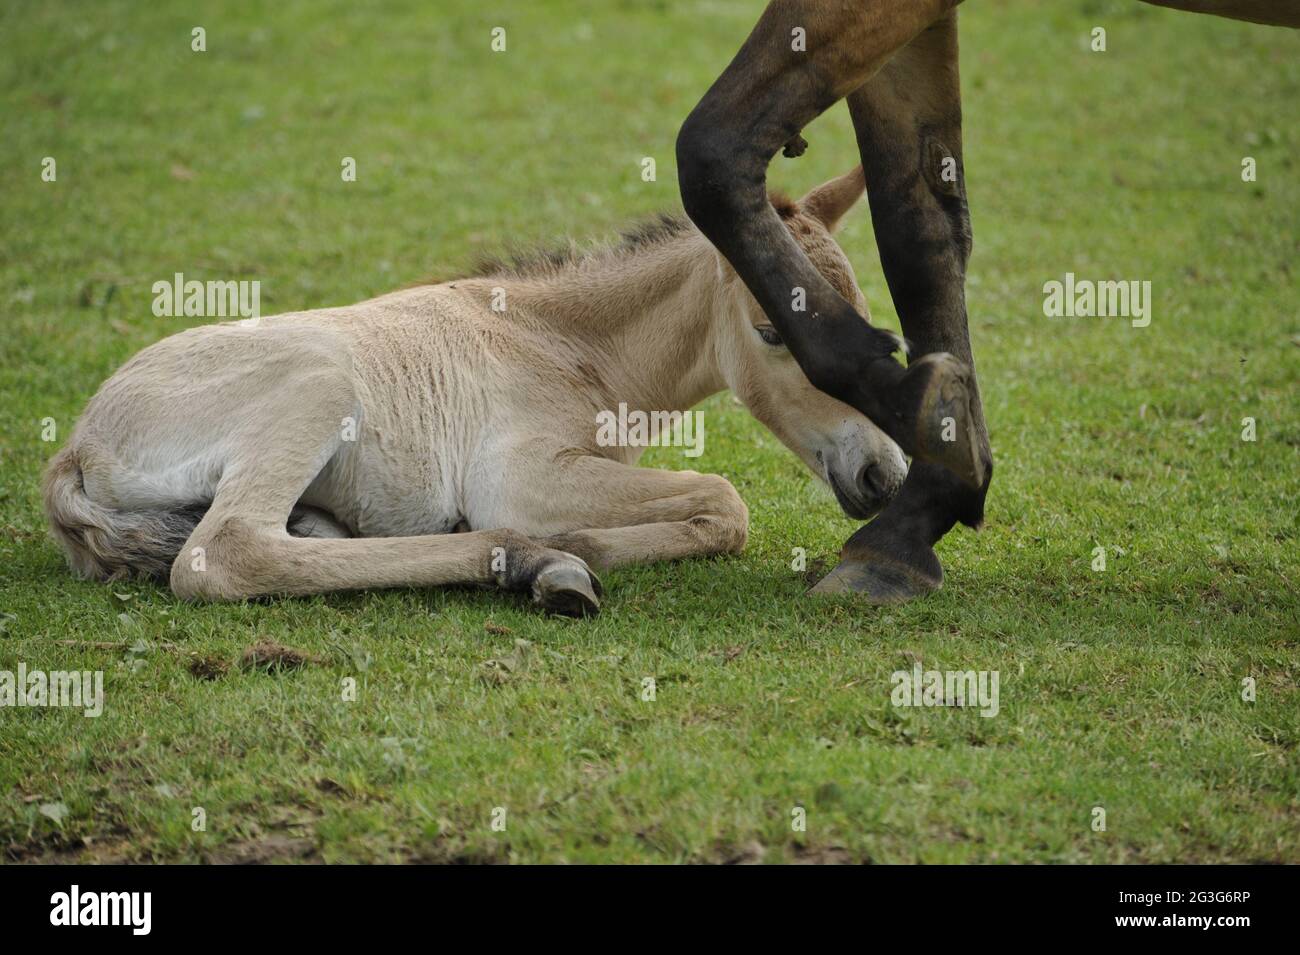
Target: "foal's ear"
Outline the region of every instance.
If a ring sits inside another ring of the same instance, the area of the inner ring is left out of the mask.
[[[834,231],[843,215],[860,199],[865,190],[865,179],[863,169],[860,164],[855,169],[844,175],[831,180],[815,188],[799,201],[799,205],[804,212],[819,221],[830,231]]]

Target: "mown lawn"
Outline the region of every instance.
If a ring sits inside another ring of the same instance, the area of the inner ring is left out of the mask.
[[[830,559],[853,528],[797,461],[726,395],[707,402],[708,450],[695,462],[662,448],[647,463],[725,473],[751,506],[751,541],[744,557],[608,572],[603,614],[590,622],[543,618],[519,602],[485,593],[403,591],[231,606],[182,606],[163,589],[75,582],[45,534],[37,478],[94,388],[124,359],[187,321],[151,315],[152,282],[172,277],[261,280],[263,313],[358,301],[515,242],[605,235],[634,217],[678,206],[672,144],[680,121],[743,40],[759,2],[390,2],[222,2],[198,20],[175,4],[49,2],[4,5],[0,18],[0,669],[104,670],[106,709],[97,720],[63,709],[0,709],[0,858],[11,860],[1007,861],[1076,862],[1300,861],[1300,519],[1300,238],[1300,34],[1114,2],[979,0],[962,11],[967,167],[976,241],[969,286],[971,320],[998,466],[985,531],[956,531],[940,545],[949,582],[933,599],[893,609],[808,599],[791,549]],[[1045,318],[1042,285],[1065,274],[1152,282],[1153,321]],[[923,667],[1000,672],[1000,713],[891,707],[890,673]],[[796,193],[856,162],[843,108],[810,126],[807,156],[774,164],[772,183]],[[864,206],[842,233],[878,321],[896,328]],[[237,662],[260,639],[313,655],[302,669],[266,672]],[[207,29],[207,53],[190,52],[191,27]],[[491,27],[507,27],[507,52],[490,51]],[[1089,50],[1092,27],[1107,28],[1107,52]],[[358,181],[340,181],[343,156],[357,159]],[[1241,181],[1244,156],[1257,160],[1257,182]],[[40,179],[45,156],[57,160],[57,182]],[[645,156],[657,159],[657,182],[640,178]],[[1256,419],[1257,441],[1241,440],[1244,417]]]

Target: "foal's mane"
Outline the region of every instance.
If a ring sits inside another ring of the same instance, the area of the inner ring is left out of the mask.
[[[551,246],[507,250],[503,255],[489,255],[479,258],[466,278],[540,278],[553,277],[591,262],[624,259],[688,233],[695,227],[683,213],[660,213],[655,216],[635,223],[620,233],[618,241],[612,245],[583,246],[570,239]],[[783,193],[771,193],[769,200],[783,220],[797,213],[797,204]]]
[[[694,227],[684,214],[660,213],[655,217],[638,222],[620,233],[619,240],[613,245],[583,247],[570,238],[556,245],[531,248],[513,248],[500,255],[487,255],[478,259],[467,277],[484,278],[490,277],[523,278],[552,277],[594,260],[623,259],[687,233]]]

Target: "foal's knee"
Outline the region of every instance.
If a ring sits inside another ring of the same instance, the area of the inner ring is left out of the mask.
[[[747,542],[748,510],[743,500],[729,481],[718,475],[701,475],[701,479],[705,481],[707,500],[703,502],[699,513],[692,517],[687,522],[697,534],[703,537],[706,550],[712,553],[739,554]]]

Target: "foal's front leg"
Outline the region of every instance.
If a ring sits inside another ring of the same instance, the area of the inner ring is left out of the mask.
[[[829,4],[819,0],[772,0],[737,56],[683,124],[677,144],[680,185],[687,214],[730,262],[774,324],[813,385],[863,412],[912,456],[947,467],[973,486],[983,483],[982,461],[972,440],[969,368],[952,356],[932,355],[904,370],[891,355],[897,347],[893,335],[869,325],[813,267],[768,202],[765,185],[766,167],[777,150],[796,139],[803,126],[872,76],[892,53],[950,10],[956,0],[862,0]]]
[[[538,538],[543,545],[576,555],[598,569],[616,566],[740,552],[745,544],[748,524],[748,509],[730,482],[718,475],[639,468],[596,456],[569,459],[558,472],[539,482],[522,482],[511,489],[510,509],[519,516],[510,522],[529,528],[527,520],[543,520],[547,526],[571,529]]]

